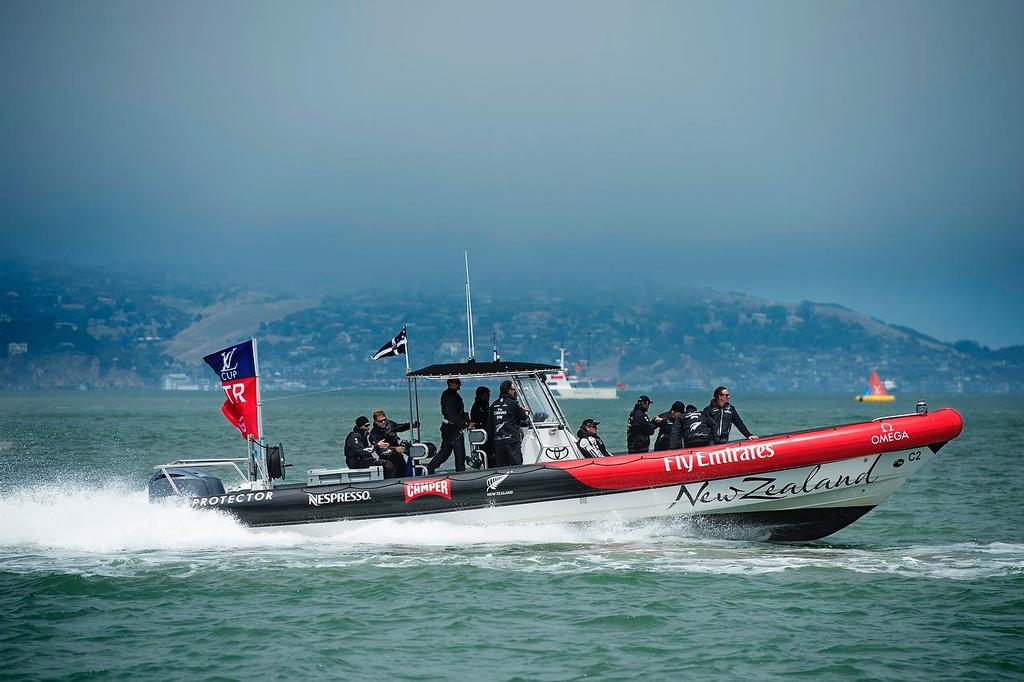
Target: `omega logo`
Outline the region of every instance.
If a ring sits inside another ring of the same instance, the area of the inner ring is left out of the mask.
[[[871,443],[875,445],[879,445],[883,443],[889,443],[909,439],[909,434],[905,431],[895,431],[893,425],[887,422],[882,422],[880,426],[881,434],[876,434],[871,437]]]

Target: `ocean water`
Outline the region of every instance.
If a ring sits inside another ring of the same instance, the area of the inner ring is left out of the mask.
[[[685,522],[567,524],[464,527],[437,520],[385,520],[345,528],[332,537],[313,540],[290,531],[251,531],[216,513],[147,503],[144,487],[153,465],[180,457],[241,455],[241,442],[220,414],[218,393],[3,393],[0,401],[0,679],[280,679],[315,678],[537,680],[614,679],[1024,679],[1024,462],[1024,397],[927,396],[932,407],[953,406],[965,416],[965,433],[882,506],[840,533],[813,543],[777,544],[713,541],[693,537]],[[269,437],[284,442],[294,479],[310,468],[341,464],[340,444],[356,416],[381,406],[399,421],[408,417],[406,394],[337,392],[305,397],[267,396],[264,419]],[[912,411],[917,395],[883,406],[856,404],[850,396],[746,395],[733,391],[734,401],[749,426],[761,435]],[[597,418],[610,449],[621,451],[632,396],[616,401],[568,401],[562,404],[574,426],[585,417]],[[424,434],[436,437],[437,390],[420,391]],[[677,397],[703,406],[697,395],[653,395],[657,412]]]

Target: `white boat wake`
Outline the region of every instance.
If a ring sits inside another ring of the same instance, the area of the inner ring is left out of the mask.
[[[0,570],[18,573],[70,573],[122,575],[185,563],[193,570],[219,569],[225,564],[315,568],[369,565],[391,568],[457,565],[501,571],[554,574],[629,571],[670,573],[755,575],[797,570],[830,569],[928,579],[976,580],[1024,573],[1024,545],[998,542],[899,546],[775,545],[702,539],[689,535],[687,525],[675,519],[624,524],[613,517],[601,522],[578,524],[467,525],[436,519],[385,519],[344,527],[333,535],[316,538],[282,529],[254,530],[243,526],[227,515],[191,509],[181,504],[149,504],[146,493],[123,483],[88,491],[61,484],[16,489],[0,498],[0,517],[13,521],[0,527]]]

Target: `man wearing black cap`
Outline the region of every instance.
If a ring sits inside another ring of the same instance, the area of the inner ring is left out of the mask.
[[[374,446],[369,440],[370,420],[365,416],[361,416],[356,419],[354,428],[345,441],[344,452],[347,466],[351,469],[357,469],[368,468],[372,466],[382,466],[385,478],[393,478],[399,475],[391,461],[376,457]],[[388,447],[388,442],[383,440],[375,444],[383,449]]]
[[[671,434],[674,423],[685,412],[685,404],[680,401],[675,401],[672,405],[670,410],[658,415],[662,420],[658,427],[658,435],[655,440],[654,451],[662,451],[671,449],[670,444]]]
[[[585,419],[577,433],[578,440],[578,444],[582,453],[586,457],[605,457],[610,455],[603,441],[597,433],[599,422],[592,419]]]
[[[461,388],[461,380],[457,378],[449,378],[447,384],[447,389],[442,393],[440,401],[442,416],[442,423],[440,427],[441,438],[442,442],[438,451],[427,465],[427,471],[431,476],[455,451],[455,469],[460,472],[466,470],[466,460],[465,445],[462,434],[464,429],[473,427],[469,417],[465,410],[464,403],[458,392]]]
[[[641,453],[648,452],[650,445],[650,438],[654,433],[662,419],[659,415],[651,422],[647,414],[648,409],[652,403],[650,398],[642,394],[637,400],[635,406],[628,417],[626,438],[627,442],[627,452],[632,453]]]

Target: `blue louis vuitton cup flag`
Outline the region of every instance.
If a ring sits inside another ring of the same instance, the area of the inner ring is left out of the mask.
[[[217,351],[204,357],[204,361],[219,375],[226,398],[222,408],[223,415],[239,430],[243,438],[253,437],[257,439],[261,438],[261,428],[258,401],[258,376],[255,353],[254,340],[250,340]]]
[[[371,355],[371,359],[375,360],[387,357],[403,355],[407,355],[407,330],[404,325],[402,330],[393,338]]]

